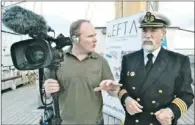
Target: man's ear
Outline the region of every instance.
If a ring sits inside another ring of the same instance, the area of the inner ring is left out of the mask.
[[[166,31],[163,32],[163,37],[167,36],[166,35]]]
[[[166,35],[166,31],[164,31],[163,34],[161,41],[163,40]]]
[[[163,39],[165,37],[166,33],[166,29],[164,27],[163,32]]]

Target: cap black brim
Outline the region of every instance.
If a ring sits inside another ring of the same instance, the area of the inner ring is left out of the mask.
[[[163,24],[141,24],[139,28],[151,28],[149,27],[153,28],[151,27],[158,28],[162,28],[167,26]]]

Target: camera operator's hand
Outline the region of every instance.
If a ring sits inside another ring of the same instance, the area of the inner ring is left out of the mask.
[[[45,90],[47,96],[51,94],[52,93],[58,92],[60,88],[58,81],[53,79],[49,79],[47,80],[46,80],[44,84]]]

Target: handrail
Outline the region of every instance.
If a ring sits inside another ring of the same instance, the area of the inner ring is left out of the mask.
[[[22,77],[22,75],[18,75],[20,76],[16,76],[7,78],[1,80],[1,82],[6,82],[7,81],[16,79]]]

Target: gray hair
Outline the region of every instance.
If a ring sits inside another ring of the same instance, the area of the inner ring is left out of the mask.
[[[79,19],[79,20],[73,22],[70,27],[69,34],[70,32],[70,37],[75,36],[73,35],[78,36],[80,35],[80,28],[81,24],[85,22],[90,23],[90,21],[88,20],[83,19]]]
[[[162,29],[165,33],[166,31],[166,27],[163,27]]]

